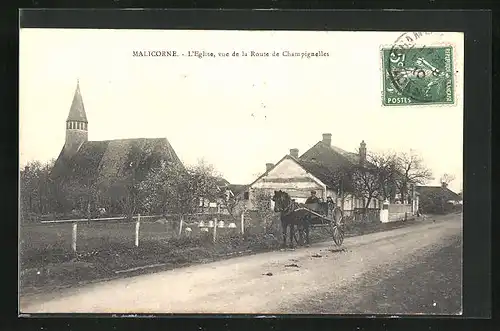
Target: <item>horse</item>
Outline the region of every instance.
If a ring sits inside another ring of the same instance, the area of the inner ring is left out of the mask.
[[[282,246],[286,248],[287,228],[290,227],[290,247],[294,248],[293,240],[295,237],[295,226],[297,226],[299,230],[299,236],[300,240],[299,244],[301,244],[303,240],[303,231],[306,235],[306,245],[309,245],[309,223],[308,219],[293,213],[298,209],[306,206],[298,203],[289,196],[286,192],[280,190],[278,191],[274,191],[274,195],[272,199],[274,202],[274,212],[280,212],[280,218],[283,235],[283,242]]]

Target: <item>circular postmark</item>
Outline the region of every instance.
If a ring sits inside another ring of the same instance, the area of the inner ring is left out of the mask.
[[[419,39],[433,33],[429,32],[414,32],[401,35],[389,49],[384,49],[383,63],[387,88],[388,100],[395,99],[399,97],[410,99],[414,103],[453,103],[453,81],[452,46],[440,46],[421,44],[423,43],[416,44]]]

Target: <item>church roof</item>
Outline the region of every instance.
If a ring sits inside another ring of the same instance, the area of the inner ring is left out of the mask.
[[[77,86],[74,95],[67,121],[76,121],[87,122],[87,119],[85,110],[83,100],[80,89],[79,82],[77,82]]]
[[[124,139],[100,141],[85,141],[76,154],[70,158],[66,157],[62,150],[61,153],[55,164],[51,175],[54,179],[58,178],[64,181],[75,181],[86,184],[93,183],[97,183],[108,186],[119,180],[124,178],[133,171],[137,180],[141,181],[153,166],[158,166],[163,162],[182,165],[182,163],[166,138],[155,138],[151,139],[143,138],[137,139]]]

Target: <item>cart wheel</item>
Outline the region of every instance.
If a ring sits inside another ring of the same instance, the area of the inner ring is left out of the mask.
[[[333,225],[333,239],[335,243],[337,246],[341,246],[343,242],[344,238],[344,232],[342,226],[338,225]]]

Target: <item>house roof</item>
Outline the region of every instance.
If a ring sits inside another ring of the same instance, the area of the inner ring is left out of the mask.
[[[286,159],[292,160],[309,173],[318,179],[328,187],[331,188],[335,188],[338,183],[338,181],[333,174],[334,174],[334,170],[333,170],[318,162],[314,161],[301,160],[290,155],[286,155],[272,167],[261,175],[250,184],[247,186],[249,187],[265,176],[273,169],[279,164]]]
[[[445,198],[449,201],[458,201],[462,199],[459,194],[456,193],[447,188],[444,188],[440,186],[416,186],[416,191],[419,193],[421,197],[439,194],[444,194]]]
[[[54,178],[59,178],[63,180],[71,180],[96,182],[109,184],[123,177],[126,173],[132,169],[136,170],[136,176],[145,176],[151,167],[161,164],[162,160],[168,163],[182,164],[172,147],[166,138],[156,138],[152,139],[141,138],[137,139],[124,139],[100,141],[89,141],[84,143],[73,157],[69,158],[65,155],[63,149],[55,164],[51,176]]]
[[[79,82],[77,82],[77,84],[73,99],[67,120],[68,121],[76,121],[87,122],[87,119],[85,110],[82,96],[80,91]]]
[[[215,178],[216,182],[216,185],[219,187],[228,187],[226,186],[230,185],[229,181],[228,181],[222,177],[217,177]]]
[[[342,166],[347,166],[359,163],[359,155],[356,153],[348,152],[340,148],[335,146],[331,146],[322,141],[321,140],[299,157],[300,160],[308,161],[317,160],[315,161],[331,168],[338,168]]]
[[[323,164],[316,162],[312,161],[308,161],[297,159],[295,159],[299,165],[312,175],[317,178],[322,182],[329,188],[336,188],[339,182],[339,178],[335,174],[335,170],[328,167]]]
[[[232,191],[234,195],[240,194],[241,193],[245,191],[248,187],[248,185],[236,184],[229,184],[228,187],[228,189]]]
[[[288,155],[285,156],[270,169],[253,181],[249,186],[251,186],[260,179],[265,176],[280,163],[285,159],[292,159],[300,166],[309,173],[318,179],[329,188],[336,188],[339,183],[339,179],[337,172],[340,168],[350,166],[359,162],[359,155],[356,153],[348,152],[338,147],[327,145],[324,141],[320,141],[312,147],[298,158]]]

